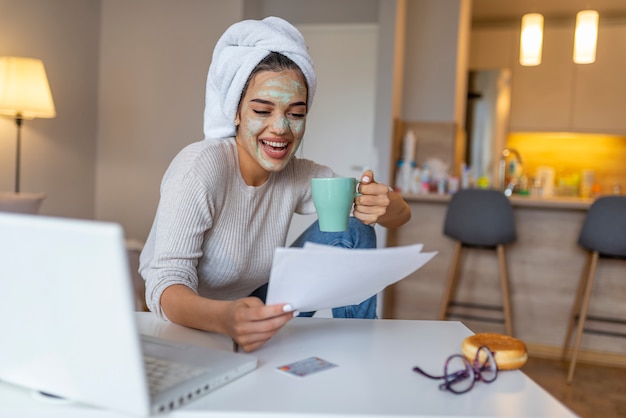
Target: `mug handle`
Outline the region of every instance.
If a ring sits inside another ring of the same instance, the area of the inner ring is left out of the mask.
[[[359,186],[362,182],[359,180],[355,178],[355,187],[354,198],[355,198],[362,195],[359,191]]]

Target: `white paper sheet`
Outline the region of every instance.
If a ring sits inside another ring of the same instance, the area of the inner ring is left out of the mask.
[[[306,243],[304,248],[277,248],[275,251],[266,300],[266,304],[289,303],[296,310],[303,312],[314,311],[359,303],[383,290],[387,286],[401,280],[420,268],[437,254],[436,252],[422,253],[423,244],[377,249],[348,249],[316,244]]]

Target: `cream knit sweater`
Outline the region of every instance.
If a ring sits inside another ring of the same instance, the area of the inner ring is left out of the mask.
[[[187,146],[174,159],[165,174],[161,186],[161,196],[154,222],[140,259],[140,272],[146,283],[146,302],[151,311],[165,319],[160,303],[160,297],[166,287],[182,283],[208,299],[231,300],[247,296],[255,289],[268,281],[275,247],[284,246],[293,213],[308,214],[315,212],[311,198],[310,177],[335,177],[331,169],[308,160],[293,158],[283,171],[271,174],[266,183],[258,187],[246,186],[239,170],[236,145],[233,138],[214,140],[206,139]]]

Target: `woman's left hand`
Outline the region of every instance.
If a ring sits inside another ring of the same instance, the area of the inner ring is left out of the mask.
[[[361,181],[358,190],[361,195],[355,198],[355,202],[353,214],[358,219],[365,224],[371,225],[377,223],[379,218],[385,214],[390,203],[389,194],[389,188],[385,185],[374,181],[373,171],[367,169],[361,177]]]
[[[365,224],[372,225],[379,223],[383,226],[388,227],[397,227],[407,222],[411,218],[410,209],[399,193],[390,190],[388,186],[374,181],[374,173],[370,170],[366,170],[361,177],[361,181],[359,188],[360,196],[356,197],[354,207],[353,213],[355,217]]]

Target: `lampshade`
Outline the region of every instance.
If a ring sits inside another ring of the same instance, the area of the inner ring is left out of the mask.
[[[575,41],[573,59],[576,64],[587,64],[595,62],[598,30],[598,25],[599,15],[597,11],[591,10],[586,10],[577,12],[575,34]]]
[[[55,108],[43,62],[38,59],[19,57],[6,57],[0,57],[0,115],[15,117],[20,117],[24,119],[41,118],[51,118],[56,116]]]
[[[530,13],[524,15],[522,18],[522,22],[520,42],[520,64],[524,66],[533,66],[541,64],[542,54],[543,32],[543,24],[544,20],[543,15],[536,13]]]

